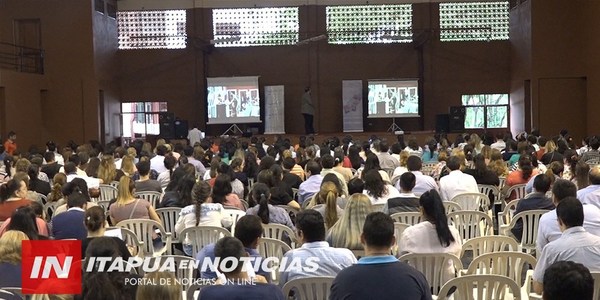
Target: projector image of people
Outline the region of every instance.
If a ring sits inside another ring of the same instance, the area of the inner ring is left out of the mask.
[[[232,118],[241,117],[239,118],[250,117],[260,117],[260,109],[258,93],[258,89],[251,89],[219,87],[209,87],[208,102],[208,117],[217,119]]]
[[[418,99],[416,89],[411,87],[392,87],[385,85],[374,85],[369,88],[368,103],[368,114],[372,116],[399,115],[414,114],[418,113]]]

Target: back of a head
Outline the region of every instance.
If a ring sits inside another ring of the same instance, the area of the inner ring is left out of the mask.
[[[383,153],[384,152],[388,152],[389,150],[389,145],[386,139],[382,139],[379,144],[379,151]]]
[[[551,265],[545,270],[543,278],[543,300],[569,300],[573,299],[584,300],[592,300],[594,292],[594,279],[589,270],[582,264],[571,261],[557,261]]]
[[[373,212],[366,217],[362,232],[362,236],[366,245],[371,248],[390,248],[394,242],[394,222],[392,218],[383,212]]]
[[[22,260],[22,241],[31,239],[23,232],[18,230],[7,230],[0,238],[0,262],[5,263],[16,264],[20,264]]]
[[[412,155],[408,157],[407,162],[407,169],[410,171],[420,171],[422,167],[422,161],[420,157],[413,155]]]
[[[334,167],[335,165],[335,161],[333,157],[329,154],[326,154],[321,157],[321,165],[323,169],[330,169]]]
[[[99,206],[95,206],[88,208],[85,212],[84,222],[86,227],[89,232],[95,232],[101,229],[105,224],[106,220],[106,216],[103,208]]]
[[[275,160],[274,157],[268,156],[263,156],[265,157],[261,158],[259,165],[259,170],[265,170],[271,168],[271,166],[275,164]]]
[[[68,196],[67,200],[67,204],[68,208],[79,207],[79,208],[83,208],[86,204],[88,200],[83,194],[77,192]]]
[[[533,188],[538,192],[541,193],[545,193],[550,189],[552,182],[552,178],[549,176],[545,174],[540,174],[535,177],[533,184]]]
[[[600,185],[600,166],[595,166],[591,168],[589,172],[589,178],[590,184],[596,185]]]
[[[325,240],[325,224],[323,216],[315,210],[309,209],[300,212],[296,216],[296,229],[302,232],[305,242],[316,242]]]
[[[11,223],[10,221],[7,227],[7,230],[16,230],[24,232],[30,239],[37,239],[38,235],[38,230],[36,220],[36,215],[33,209],[29,206],[23,206],[18,208],[12,213],[11,218]]]
[[[385,192],[386,186],[385,188],[385,183],[382,178],[380,173],[376,170],[369,170],[364,176],[365,186],[365,190],[367,190],[370,195],[377,198],[382,196]]]
[[[110,257],[114,258],[119,257],[123,257],[123,253],[118,249],[120,249],[116,241],[111,237],[98,237],[93,239],[88,245],[86,252],[86,257]]]
[[[50,162],[55,160],[55,153],[51,151],[48,151],[43,154],[44,158],[44,159],[46,162]]]
[[[573,197],[567,197],[558,203],[556,210],[557,216],[560,221],[568,228],[579,226],[583,225],[584,218],[583,207],[581,202],[577,198]]]
[[[145,176],[149,175],[150,171],[151,165],[149,161],[142,161],[140,160],[136,165],[136,167],[140,175],[141,176]]]
[[[162,156],[164,156],[168,151],[167,147],[164,145],[158,145],[156,148],[156,154]]]
[[[321,173],[322,168],[320,164],[313,160],[309,160],[306,164],[305,168],[307,169],[305,170],[311,173],[311,175],[317,175]]]
[[[66,174],[71,174],[76,172],[76,168],[77,166],[72,162],[66,162],[64,166],[64,170]]]
[[[214,250],[215,258],[220,258],[221,262],[227,258],[233,258],[233,262],[228,260],[228,263],[219,263],[219,268],[221,272],[225,274],[238,273],[244,265],[239,262],[241,257],[245,256],[246,251],[242,242],[238,239],[234,237],[224,237],[217,241]],[[237,264],[237,268],[233,269],[232,268],[233,264]],[[231,269],[232,269],[230,272],[225,272]],[[221,267],[225,267],[222,270]]]
[[[289,157],[288,157],[284,159],[282,164],[284,169],[289,170],[293,169],[296,164],[295,160],[293,158]]]
[[[357,177],[353,177],[347,184],[348,190],[349,195],[354,195],[352,194],[358,193],[362,194],[364,189],[364,181]]]
[[[594,150],[598,150],[599,147],[600,149],[600,139],[596,138],[598,137],[592,137],[589,142],[589,146]]]
[[[554,183],[552,187],[552,191],[555,202],[559,202],[568,197],[576,197],[577,193],[577,186],[572,182],[568,180],[563,179],[559,179],[554,182]]]
[[[399,183],[402,190],[406,192],[410,192],[415,187],[416,183],[416,176],[411,172],[404,172],[400,177]]]
[[[238,220],[236,224],[234,236],[241,241],[244,247],[250,247],[257,239],[261,237],[263,233],[263,229],[261,220],[258,216],[254,215],[245,215]]]
[[[449,157],[447,161],[447,167],[452,171],[461,169],[460,168],[462,163],[460,158],[456,156],[453,155]]]
[[[88,152],[83,151],[76,154],[79,158],[81,166],[82,165],[87,164],[89,161],[90,157],[88,153]]]

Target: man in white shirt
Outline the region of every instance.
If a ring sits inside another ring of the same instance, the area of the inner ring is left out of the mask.
[[[200,142],[204,137],[204,133],[200,130],[199,130],[197,125],[195,124],[193,129],[191,129],[188,133],[187,139],[189,140],[190,146],[194,147],[193,146],[197,143],[201,143]]]
[[[450,201],[456,195],[464,193],[478,193],[479,191],[476,181],[473,176],[463,173],[460,169],[461,163],[460,158],[454,156],[450,156],[447,161],[447,166],[450,170],[449,174],[441,178],[439,183],[440,187],[440,194],[444,201]]]
[[[584,217],[584,213],[583,206],[577,198],[571,197],[567,197],[558,204],[556,211],[560,228],[563,233],[561,237],[545,246],[540,255],[533,275],[533,286],[536,293],[541,294],[543,289],[544,273],[549,266],[558,261],[571,261],[582,264],[588,268],[591,272],[600,271],[600,237],[587,232],[583,227]]]
[[[600,190],[600,166],[595,166],[590,169],[588,176],[590,185],[582,189],[578,190],[577,194],[577,198],[584,203],[588,203],[593,204],[600,207],[600,203],[599,205],[594,204],[600,202],[600,193],[593,194],[593,192]],[[588,199],[588,194],[590,196]]]
[[[78,169],[73,162],[69,162],[65,164],[64,169],[64,174],[65,172],[67,178],[67,182],[71,182],[74,178],[79,178],[83,179],[86,183],[89,189],[95,188],[99,188],[100,183],[102,183],[100,179],[87,176],[87,174],[81,175],[76,171]]]
[[[336,248],[332,247],[325,241],[326,233],[323,216],[315,210],[310,209],[299,212],[296,217],[296,225],[298,241],[303,245],[301,247],[287,252],[284,256],[284,260],[287,259],[288,266],[292,261],[298,261],[302,262],[302,268],[296,268],[289,270],[285,270],[280,273],[279,285],[282,286],[293,279],[323,276],[335,276],[342,270],[356,263],[357,261],[354,255],[350,250],[343,248]],[[310,258],[316,260],[318,267],[314,270],[309,269],[305,262]]]
[[[64,165],[65,162],[63,157],[62,154],[58,153],[56,144],[52,141],[48,141],[46,145],[47,147],[47,151],[52,152],[54,152],[55,155],[54,158],[57,163],[61,165]]]
[[[155,170],[158,174],[168,170],[165,166],[164,163],[165,156],[168,151],[168,150],[164,145],[160,145],[156,147],[156,156],[150,159],[151,169]]]
[[[496,137],[497,141],[493,143],[489,146],[493,149],[497,149],[500,151],[504,150],[506,147],[505,141],[502,139],[504,138],[503,134],[499,133]]]
[[[536,243],[537,253],[540,253],[547,244],[559,238],[562,234],[559,227],[557,219],[556,209],[555,209],[543,214],[539,221],[537,238]],[[585,204],[587,205],[583,205],[584,217],[583,227],[590,233],[595,235],[600,236],[600,209],[592,205]],[[552,191],[554,204],[557,205],[564,199],[568,197],[575,197],[577,189],[574,183],[570,181],[562,179],[558,179],[553,185]]]
[[[320,175],[321,169],[321,165],[313,160],[311,160],[306,163],[305,169],[305,173],[307,177],[305,181],[300,184],[298,191],[298,203],[301,204],[308,200],[314,195],[319,192],[321,184],[323,180],[323,176]]]
[[[380,152],[381,153],[377,154],[380,164],[380,167],[384,170],[394,170],[398,167],[400,166],[399,160],[394,157],[390,154],[388,153],[389,147],[389,146],[386,140],[382,140],[381,142],[380,140],[379,147]]]
[[[414,155],[410,155],[407,160],[407,167],[408,171],[413,173],[416,178],[416,182],[414,187],[412,191],[417,197],[424,193],[432,189],[438,190],[438,186],[433,177],[425,175],[421,172],[422,166],[422,161],[420,157]],[[400,190],[399,182],[396,183],[396,188]]]

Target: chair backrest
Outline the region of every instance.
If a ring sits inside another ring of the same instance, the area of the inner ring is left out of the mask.
[[[462,263],[459,258],[454,255],[446,253],[410,253],[400,256],[399,261],[405,262],[412,266],[419,271],[424,274],[431,288],[433,295],[437,295],[439,291],[449,278],[447,278],[446,270],[451,262],[452,263],[457,272],[462,269]]]
[[[286,283],[283,287],[283,293],[285,298],[288,299],[291,291],[294,291],[294,299],[299,300],[316,300],[329,299],[330,289],[334,279],[334,277],[309,277],[307,278],[301,278],[292,280]]]
[[[600,300],[600,272],[591,272],[591,274],[594,280],[594,287],[593,300]]]
[[[276,206],[284,209],[290,217],[293,223],[295,223],[295,220],[297,215],[300,211],[300,209],[286,205],[276,205]]]
[[[496,186],[492,185],[478,184],[479,191],[484,194],[488,196],[489,199],[491,194],[492,195],[494,196],[494,202],[495,204],[499,204],[501,203],[500,194],[500,189]]]
[[[224,212],[231,218],[232,222],[231,229],[230,231],[233,236],[235,234],[235,230],[236,224],[240,218],[246,215],[246,212],[238,209],[226,208],[225,207]]]
[[[171,260],[174,262],[175,272],[175,276],[179,281],[181,285],[182,291],[186,291],[190,287],[193,282],[194,274],[195,270],[194,268],[195,262],[194,258],[189,257],[185,256],[175,255],[163,255],[163,256],[151,258],[147,266],[154,266],[158,263],[161,267],[167,260]],[[145,274],[139,274],[143,276]]]
[[[271,282],[278,282],[279,278],[279,262],[281,262],[285,253],[291,250],[291,247],[284,242],[283,241],[269,238],[261,238],[258,243],[258,251],[262,257],[266,258],[271,257],[276,257],[279,259],[276,261],[270,261],[268,266],[274,270],[271,273]]]
[[[521,300],[521,294],[520,287],[511,279],[507,277],[499,275],[466,275],[449,280],[440,291],[437,300],[443,300],[450,299],[448,294],[451,290],[456,289],[455,293],[452,294],[454,299],[469,300],[477,299],[496,300],[504,300],[508,289],[512,294],[514,300]]]
[[[458,203],[463,210],[480,211],[488,211],[490,205],[490,201],[487,195],[482,193],[462,193],[455,196],[450,200],[453,202]]]
[[[100,196],[97,201],[109,200],[109,201],[118,197],[118,189],[115,187],[111,185],[104,184],[100,184],[99,188],[100,192]]]
[[[396,244],[392,250],[393,254],[399,253],[398,252],[400,245],[400,241],[403,233],[406,229],[407,228],[411,226],[412,225],[396,222],[394,222],[394,235],[396,239]],[[355,255],[358,259],[358,255],[357,257],[355,252]]]
[[[518,251],[501,251],[499,252],[483,254],[479,256],[474,256],[473,260],[470,264],[467,270],[467,275],[486,274],[502,275],[510,278],[520,285],[524,284],[523,269],[534,269],[537,263],[537,260],[529,254]]]
[[[179,237],[175,229],[175,226],[179,217],[180,211],[181,213],[181,208],[175,207],[170,207],[168,208],[164,208],[156,209],[156,213],[157,213],[160,219],[162,224],[167,232],[171,232],[172,240],[175,244],[179,242]]]
[[[192,246],[192,258],[205,246],[212,243],[216,243],[220,238],[227,236],[231,236],[231,233],[226,229],[221,227],[215,226],[197,226],[184,229],[180,234],[180,239],[187,238],[190,242]]]
[[[448,214],[448,220],[459,232],[463,245],[468,240],[472,238],[489,235],[492,233],[493,227],[493,222],[491,217],[485,213],[477,211],[456,211]]]
[[[383,212],[384,206],[385,208],[385,203],[382,203],[378,204],[373,204],[371,207],[373,212]]]
[[[420,223],[422,220],[422,216],[420,212],[399,212],[391,215],[391,218],[396,222],[407,224],[412,226],[413,225]]]
[[[120,182],[118,181],[113,181],[108,184],[118,189]]]
[[[159,256],[171,248],[171,234],[164,229],[163,225],[153,220],[145,219],[129,219],[127,220],[123,220],[116,224],[116,227],[126,228],[132,231],[140,241],[144,242],[143,247],[143,252],[144,256]],[[155,236],[156,236],[155,229],[158,229],[164,242],[166,242],[164,246],[158,249],[155,249],[153,241]]]
[[[135,199],[136,198],[147,200],[155,209],[160,201],[160,200],[162,196],[162,193],[157,192],[153,191],[145,191],[143,192],[136,192],[134,195]]]
[[[506,194],[508,198],[514,191],[516,195],[517,196],[513,199],[521,199],[525,197],[527,195],[526,190],[526,184],[519,184],[511,186],[509,189],[508,189]]]
[[[465,251],[472,251],[473,253],[472,257],[477,257],[481,255],[489,253],[493,253],[503,251],[518,251],[518,243],[514,238],[506,236],[496,235],[491,235],[489,236],[485,236],[477,237],[470,239],[463,244],[462,247],[461,258],[464,255]]]
[[[36,193],[37,198],[36,201],[43,205],[45,205],[47,202],[47,196],[40,193]]]
[[[110,204],[110,200],[98,200],[96,204],[104,209],[105,213],[109,214],[108,213]]]
[[[430,175],[438,164],[438,162],[424,162],[422,165],[422,167],[421,172],[426,175]]]
[[[463,210],[461,206],[457,203],[452,201],[443,201],[443,204],[446,211],[446,213]]]
[[[46,217],[47,222],[48,221],[53,217],[55,212],[59,205],[59,202],[55,201],[57,202],[48,202],[45,204],[44,205],[44,211],[43,211]]]
[[[518,220],[522,220],[522,237],[520,243],[521,247],[529,252],[535,250],[539,223],[539,221],[542,215],[550,210],[526,210],[528,211],[523,211],[517,214],[512,218],[509,228],[511,229],[517,224]]]
[[[501,220],[503,221],[498,221],[502,224],[506,224],[506,225],[510,224],[514,216],[514,214],[513,214],[516,209],[518,202],[522,199],[515,199],[506,204],[506,205],[503,210],[502,215],[498,217],[503,219]]]
[[[297,199],[297,195],[299,190],[298,188],[292,188],[293,195],[292,199]]]
[[[297,240],[295,233],[292,229],[284,225],[273,223],[263,224],[263,237],[270,238],[278,240],[283,241],[288,237],[291,241],[292,245],[289,245],[293,248],[295,248],[295,244]]]

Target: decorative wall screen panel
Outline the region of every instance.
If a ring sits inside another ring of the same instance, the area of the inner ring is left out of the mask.
[[[155,10],[151,11],[118,11],[117,18],[119,41],[119,49],[182,49],[186,47],[186,10],[164,10],[160,11]]]
[[[500,2],[475,2],[453,3],[439,3],[440,27],[440,41],[479,41],[502,40],[508,40],[509,36],[509,1],[504,1]]]

